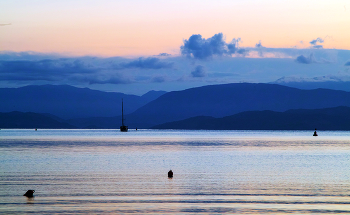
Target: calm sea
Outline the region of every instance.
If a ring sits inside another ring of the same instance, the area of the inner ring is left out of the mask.
[[[350,214],[350,132],[336,131],[318,131],[319,137],[312,137],[313,131],[205,131],[141,130],[122,133],[116,130],[32,130],[1,129],[0,134],[0,214],[7,214],[197,214]],[[22,196],[29,189],[35,189],[35,198],[29,198]],[[175,176],[170,180],[166,173],[171,169]]]

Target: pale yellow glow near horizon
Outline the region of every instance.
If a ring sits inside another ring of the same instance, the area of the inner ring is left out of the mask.
[[[296,0],[292,1],[265,0],[231,1],[226,0],[216,1],[202,1],[194,0],[166,1],[154,0],[146,1],[134,0],[126,1],[90,0],[86,1],[78,0],[70,1],[66,0],[58,1],[29,0],[24,2],[17,0],[6,2],[0,0],[0,23],[13,23],[6,26],[0,26],[0,51],[28,51],[64,53],[74,55],[126,56],[139,55],[156,55],[164,52],[172,54],[179,54],[183,39],[187,39],[193,34],[201,34],[205,39],[221,32],[226,36],[226,41],[230,42],[233,38],[242,38],[242,47],[253,47],[261,40],[264,47],[279,48],[288,48],[293,47],[306,48],[310,46],[309,41],[320,37],[325,39],[324,48],[337,49],[350,49],[350,3],[344,0],[320,1],[311,0],[307,1]]]

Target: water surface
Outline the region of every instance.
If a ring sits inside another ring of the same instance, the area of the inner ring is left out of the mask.
[[[338,131],[319,131],[319,137],[312,137],[313,131],[224,131],[132,130],[126,133],[113,130],[67,130],[1,129],[0,134],[0,213],[17,214],[78,214],[82,213],[103,214],[127,213],[144,214],[189,214],[193,213],[200,214],[226,213],[247,214],[324,214],[350,213],[350,132]],[[22,196],[28,188],[36,190],[34,199]],[[174,172],[174,178],[168,180],[167,173],[171,168]]]

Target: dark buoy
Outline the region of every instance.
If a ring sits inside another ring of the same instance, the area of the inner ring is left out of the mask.
[[[168,173],[168,178],[173,178],[173,173],[171,169]]]
[[[318,136],[317,132],[315,131],[318,129],[315,129],[313,136]]]
[[[29,197],[33,197],[33,195],[35,191],[36,190],[28,190],[23,196]]]

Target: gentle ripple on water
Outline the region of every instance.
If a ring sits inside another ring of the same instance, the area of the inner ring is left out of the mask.
[[[340,132],[319,131],[320,136],[315,139],[309,135],[311,131],[174,131],[145,130],[132,131],[125,134],[111,130],[37,130],[14,130],[0,130],[0,214],[123,214],[127,213],[142,214],[271,214],[350,214],[350,173],[349,132]],[[27,198],[21,195],[28,189],[36,190],[34,198]],[[168,180],[166,172],[171,168],[174,172],[174,178]]]

